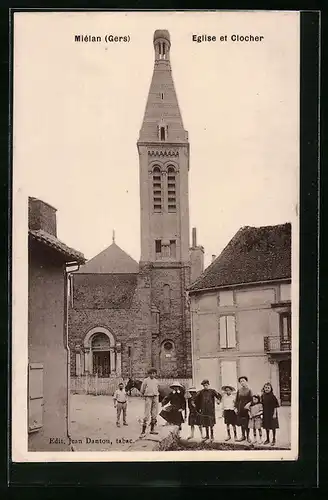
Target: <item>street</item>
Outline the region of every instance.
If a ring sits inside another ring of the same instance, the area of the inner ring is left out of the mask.
[[[139,397],[130,397],[128,402],[127,419],[128,426],[122,426],[122,421],[120,429],[116,427],[116,410],[113,404],[113,398],[109,396],[80,395],[74,394],[71,397],[71,422],[70,433],[73,445],[76,451],[125,451],[130,448],[132,443],[139,439],[142,423],[144,403],[143,399]],[[279,419],[280,427],[277,432],[277,446],[290,446],[290,407],[283,407],[279,409]],[[226,432],[225,427],[219,406],[217,406],[217,421],[214,431],[215,441],[224,441],[226,437]],[[181,438],[186,439],[189,435],[190,429],[186,422],[182,425]],[[160,416],[158,419],[158,427],[165,425],[165,421]],[[200,441],[199,431],[196,427],[194,440]]]

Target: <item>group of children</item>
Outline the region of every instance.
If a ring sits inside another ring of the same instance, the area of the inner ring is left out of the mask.
[[[214,440],[214,427],[216,423],[215,402],[222,404],[224,421],[227,432],[226,442],[232,439],[231,429],[235,441],[247,441],[251,444],[250,431],[253,430],[253,442],[262,442],[262,429],[266,430],[266,438],[263,444],[270,444],[270,431],[272,431],[272,438],[271,445],[274,446],[276,442],[276,431],[279,427],[278,412],[279,403],[273,392],[272,385],[268,382],[264,384],[261,395],[253,394],[248,385],[248,380],[246,376],[241,376],[238,380],[240,386],[237,391],[230,384],[222,387],[223,395],[211,388],[208,379],[204,379],[201,384],[204,388],[198,392],[194,386],[188,389],[186,397],[182,384],[176,382],[170,385],[171,392],[163,401],[160,416],[170,423],[177,425],[181,428],[182,421],[187,418],[186,405],[189,409],[188,422],[191,432],[188,439],[194,438],[195,426],[199,427],[201,438],[205,440]],[[156,370],[149,370],[149,377],[145,379],[141,388],[141,392],[145,400],[145,415],[141,437],[145,435],[147,423],[151,420],[151,433],[156,433],[155,428],[158,410],[158,386],[156,378]],[[124,384],[120,383],[119,388],[114,395],[114,405],[117,409],[117,420],[116,425],[120,427],[120,417],[123,412],[123,425],[127,425],[126,419],[127,407],[127,396],[124,389]],[[241,437],[237,439],[237,427],[241,427]]]
[[[222,387],[223,396],[214,390],[209,388],[209,380],[202,380],[203,389],[197,393],[196,388],[189,388],[190,397],[188,401],[189,414],[188,423],[191,429],[190,439],[194,437],[194,432],[195,426],[198,426],[203,440],[213,440],[214,436],[215,415],[214,402],[215,398],[222,403],[224,422],[226,426],[227,434],[226,441],[232,440],[231,429],[235,440],[241,442],[246,440],[251,444],[250,432],[252,429],[254,442],[258,441],[262,443],[262,429],[266,430],[266,439],[263,444],[270,444],[270,431],[272,431],[272,446],[276,445],[276,431],[279,427],[278,416],[278,410],[279,404],[277,398],[273,393],[273,389],[271,383],[266,383],[263,387],[261,396],[257,394],[253,394],[251,390],[248,386],[248,378],[243,376],[238,379],[240,386],[236,393],[234,387],[227,385]],[[237,439],[237,427],[241,427],[241,437]],[[206,436],[203,436],[203,431],[204,427],[206,432]],[[211,434],[209,437],[209,429]]]

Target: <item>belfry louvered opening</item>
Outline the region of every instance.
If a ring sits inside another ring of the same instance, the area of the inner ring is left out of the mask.
[[[168,169],[167,182],[167,188],[168,208],[168,212],[176,212],[176,173],[174,167],[169,167]]]
[[[160,167],[157,166],[153,168],[153,175],[152,173],[153,181],[153,208],[154,212],[161,212],[162,210],[162,183],[161,172]]]

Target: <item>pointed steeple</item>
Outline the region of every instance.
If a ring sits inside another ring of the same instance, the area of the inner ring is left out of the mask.
[[[153,74],[144,116],[138,143],[148,142],[169,143],[188,143],[188,134],[184,129],[172,75],[170,60],[170,51],[171,45],[169,32],[165,30],[155,30],[153,41],[155,56],[155,60]]]

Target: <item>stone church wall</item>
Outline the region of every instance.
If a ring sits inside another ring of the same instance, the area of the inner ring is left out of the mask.
[[[76,375],[76,353],[79,347],[83,345],[85,337],[89,331],[97,327],[102,327],[108,329],[115,338],[115,342],[121,344],[121,364],[122,376],[127,377],[130,372],[130,367],[132,367],[134,376],[141,376],[146,373],[151,364],[150,307],[150,289],[146,286],[142,277],[138,277],[138,283],[132,299],[130,308],[113,309],[107,308],[98,309],[94,308],[85,308],[75,309],[73,300],[73,306],[69,311],[69,346],[71,350],[71,374]],[[93,294],[94,287],[88,287],[88,280],[84,279],[80,284],[83,290],[77,290],[77,285],[74,284],[75,292],[82,296],[88,301],[88,293]],[[94,283],[96,275],[92,275],[92,283]],[[102,293],[106,294],[106,288],[104,288]]]
[[[152,302],[158,309],[160,313],[160,318],[159,335],[155,342],[154,348],[159,354],[157,359],[159,372],[164,376],[187,377],[191,377],[191,353],[190,330],[190,322],[185,295],[185,286],[189,285],[188,277],[191,270],[187,267],[182,268],[180,267],[173,268],[171,263],[170,267],[154,268],[152,272]],[[163,347],[167,341],[172,341],[174,345],[172,352],[163,353]]]

